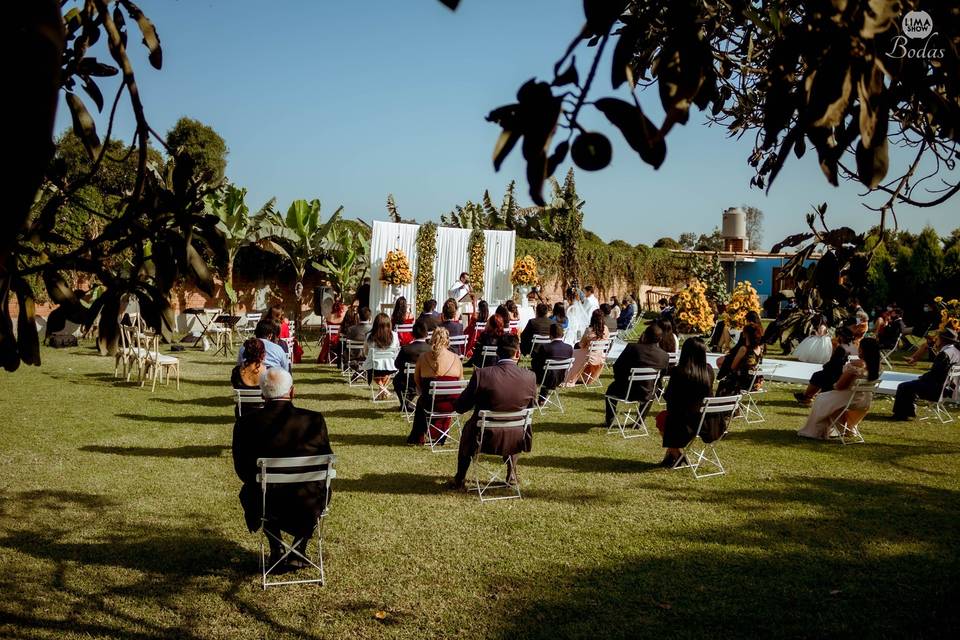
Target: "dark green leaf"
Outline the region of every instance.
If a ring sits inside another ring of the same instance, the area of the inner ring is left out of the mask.
[[[579,81],[578,72],[576,66],[576,58],[574,56],[566,70],[561,73],[551,82],[552,86],[563,86],[571,84],[578,85]]]
[[[155,28],[152,23],[134,3],[129,0],[121,0],[129,15],[136,21],[143,36],[143,43],[147,48],[149,52],[149,60],[152,66],[156,69],[162,68],[162,52],[159,39]]]
[[[83,77],[83,82],[82,87],[95,103],[97,107],[98,111],[102,111],[104,102],[102,94],[96,83],[87,77]]]
[[[493,163],[496,171],[499,171],[500,167],[505,159],[507,157],[521,137],[518,133],[504,129],[501,133],[495,145],[493,157]]]
[[[665,141],[658,130],[642,111],[639,107],[615,98],[602,98],[595,102],[596,108],[602,112],[614,126],[620,130],[628,144],[638,153],[643,160],[655,168],[659,168],[665,159],[666,151]]]
[[[547,172],[548,177],[553,175],[559,165],[565,159],[569,149],[569,143],[566,141],[562,141],[554,150],[554,151],[548,159]]]
[[[771,249],[771,253],[779,253],[784,247],[795,247],[801,243],[813,238],[813,234],[808,232],[804,233],[796,234],[789,236],[780,242],[774,245]]]
[[[77,67],[77,73],[82,76],[105,77],[116,75],[119,71],[116,67],[107,64],[101,63],[92,57],[85,57],[78,62]]]
[[[456,10],[461,0],[440,0],[440,2],[446,6],[451,10]]]
[[[625,82],[629,82],[631,88],[635,87],[635,82],[632,65],[633,56],[637,46],[638,31],[628,27],[621,32],[614,51],[611,68],[611,80],[613,88],[617,89]]]
[[[97,345],[101,355],[112,355],[116,351],[119,335],[120,295],[113,289],[100,296],[103,300],[100,315],[100,320],[98,326]]]
[[[214,284],[212,274],[202,257],[191,242],[186,247],[186,253],[188,262],[197,284],[200,289],[209,296],[212,296],[214,292]]]
[[[887,139],[885,136],[878,140],[878,144],[872,148],[865,147],[862,141],[857,144],[856,151],[856,161],[858,176],[861,183],[871,189],[876,188],[883,180],[887,173],[889,166]]]
[[[36,326],[34,297],[30,285],[23,278],[13,278],[12,287],[16,292],[19,309],[17,325],[17,346],[20,360],[26,364],[38,366],[41,364],[39,346],[39,338]]]
[[[626,0],[584,0],[583,5],[588,28],[591,33],[598,35],[604,35],[609,33],[610,29],[623,13],[626,5]]]
[[[101,149],[100,141],[96,131],[96,127],[93,119],[90,115],[82,101],[75,93],[66,92],[66,98],[73,121],[73,125],[74,131],[83,143],[85,148],[92,159],[97,157],[100,153]]]
[[[50,298],[58,305],[76,305],[80,302],[75,295],[73,289],[69,287],[65,280],[58,273],[51,271],[45,271],[43,275],[43,280]]]

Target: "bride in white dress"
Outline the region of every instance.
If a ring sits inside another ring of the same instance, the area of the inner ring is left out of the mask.
[[[797,432],[800,437],[816,439],[828,439],[834,435],[830,433],[830,424],[846,406],[853,392],[853,387],[858,380],[878,380],[880,373],[880,351],[878,342],[873,338],[863,338],[860,343],[858,352],[859,360],[852,360],[845,365],[842,373],[833,390],[828,392],[822,392],[817,395],[805,425]],[[858,416],[848,415],[848,422],[859,423],[870,408],[870,398],[868,393],[861,393],[850,403],[849,412]]]
[[[587,310],[588,306],[579,300],[575,289],[571,288],[567,291],[565,305],[568,324],[563,337],[564,342],[573,346],[578,345],[581,337],[589,325],[590,316]]]
[[[832,339],[829,333],[829,329],[822,314],[818,314],[813,320],[813,332],[800,343],[794,353],[799,361],[807,363],[824,364],[829,361],[833,351]]]

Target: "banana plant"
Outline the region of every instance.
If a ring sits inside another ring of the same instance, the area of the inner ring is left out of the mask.
[[[301,285],[308,266],[314,266],[316,262],[331,245],[331,230],[341,218],[343,207],[339,207],[326,222],[321,222],[321,202],[317,199],[309,201],[300,199],[292,202],[285,215],[280,214],[273,206],[267,206],[254,217],[256,228],[250,239],[264,249],[279,255],[287,260],[295,272],[296,284]],[[300,336],[300,308],[298,303],[295,309],[295,321],[296,335]]]
[[[207,196],[204,201],[206,213],[216,216],[219,220],[215,228],[223,235],[226,255],[226,267],[224,275],[224,290],[229,300],[232,310],[237,301],[237,295],[233,286],[233,271],[235,258],[242,247],[250,243],[256,228],[256,217],[251,217],[248,207],[245,202],[246,190],[227,183],[225,187]],[[260,209],[258,216],[275,205],[275,197]]]
[[[354,291],[369,270],[370,230],[361,222],[349,220],[340,220],[333,228],[324,259],[312,264],[315,268],[324,272],[330,280],[337,293],[343,298],[348,291]]]

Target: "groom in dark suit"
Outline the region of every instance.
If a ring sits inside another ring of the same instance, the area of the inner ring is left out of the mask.
[[[454,407],[459,414],[474,410],[463,429],[459,445],[457,472],[452,484],[454,488],[462,488],[472,457],[477,450],[479,430],[478,424],[480,411],[514,412],[533,407],[536,394],[536,381],[533,372],[520,368],[517,364],[520,353],[518,336],[512,334],[505,334],[499,338],[497,346],[498,362],[494,365],[474,370],[473,376]],[[483,453],[502,455],[508,463],[507,483],[516,483],[516,454],[531,451],[532,435],[528,438],[523,428],[497,430],[486,435],[481,449]]]
[[[548,316],[551,309],[545,304],[541,302],[536,307],[536,317],[530,320],[526,325],[521,333],[520,339],[521,343],[521,352],[525,355],[531,355],[533,336],[538,335],[545,336],[549,335],[551,326],[555,324]]]
[[[667,369],[670,357],[659,345],[662,334],[661,328],[655,324],[650,324],[646,328],[637,343],[627,345],[614,364],[614,380],[607,390],[606,395],[633,401],[646,402],[655,391],[653,381],[634,383],[630,391],[630,398],[625,398],[632,368],[650,368],[659,371]],[[605,401],[605,422],[608,427],[613,423],[616,403],[612,401]]]

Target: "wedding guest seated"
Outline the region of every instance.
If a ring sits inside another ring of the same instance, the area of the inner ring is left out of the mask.
[[[545,303],[538,303],[535,309],[535,317],[528,321],[520,335],[521,352],[525,355],[531,355],[533,335],[549,336],[551,326],[555,324],[548,316],[550,309]]]
[[[281,339],[290,337],[289,323],[283,311],[282,306],[278,305],[272,305],[269,309],[265,311],[260,320],[272,321],[278,328],[277,337]]]
[[[858,297],[851,297],[848,302],[848,310],[850,314],[850,325],[854,335],[855,343],[866,334],[869,329],[869,316],[860,304]]]
[[[477,323],[485,323],[489,317],[489,305],[486,300],[481,300],[477,305],[477,312],[473,315],[465,332],[468,336],[468,342],[466,347],[465,354],[468,359],[472,357],[475,345],[480,333],[477,327]]]
[[[447,332],[451,336],[458,336],[463,335],[464,331],[462,323],[457,319],[458,315],[458,306],[455,300],[449,298],[444,304],[441,316],[442,321],[441,325]]]
[[[636,343],[627,344],[613,366],[614,378],[605,395],[643,403],[650,399],[655,392],[654,381],[637,382],[632,385],[629,399],[625,397],[629,383],[629,378],[632,368],[651,368],[659,371],[668,369],[669,356],[661,347],[662,331],[658,323],[651,323],[646,328]],[[613,422],[616,407],[614,403],[605,401],[605,425],[610,426]]]
[[[417,319],[424,322],[429,332],[433,331],[440,323],[439,314],[436,313],[437,301],[433,299],[425,301],[422,307],[422,311],[420,315]]]
[[[602,303],[599,308],[603,314],[605,323],[609,332],[611,333],[618,331],[617,318],[613,313],[610,305],[606,303]]]
[[[743,391],[751,391],[759,388],[763,381],[761,377],[757,377],[754,389],[749,388],[754,381],[754,370],[761,364],[763,355],[763,346],[761,342],[761,334],[756,324],[749,323],[744,326],[738,346],[730,353],[718,359],[719,377],[717,392],[719,396],[734,395]]]
[[[289,370],[289,360],[285,351],[277,344],[274,341],[277,328],[273,322],[266,320],[261,320],[255,327],[254,335],[263,345],[265,353],[263,363],[266,368],[280,368],[285,370]],[[237,364],[242,365],[245,359],[245,348],[241,347],[238,353]]]
[[[664,419],[658,418],[657,423],[659,429],[662,423],[663,446],[667,451],[659,466],[672,467],[683,457],[682,449],[695,437],[700,422],[701,406],[704,399],[713,396],[714,371],[706,360],[706,346],[702,339],[695,337],[684,340],[677,365],[673,370],[665,392],[666,408]],[[704,425],[704,433],[713,435],[711,440],[723,433],[723,425],[718,422],[709,429]]]
[[[566,330],[568,327],[568,320],[565,307],[563,301],[555,303],[549,319],[553,322],[559,325],[562,329]]]
[[[365,342],[367,335],[367,329],[361,322],[357,309],[351,306],[346,312],[340,326],[340,339],[335,346],[336,352],[345,368],[349,363],[344,360],[347,356],[345,345],[345,341],[358,342]],[[359,361],[363,354],[354,353],[350,354],[354,361]],[[367,312],[370,313],[368,309],[364,308]]]
[[[511,334],[501,335],[497,345],[497,365],[475,370],[471,379],[465,390],[456,402],[455,409],[460,414],[473,409],[474,413],[465,424],[459,443],[457,472],[452,483],[453,488],[462,489],[472,457],[477,450],[479,412],[483,410],[502,412],[514,412],[533,407],[536,394],[536,381],[533,372],[521,368],[516,364],[520,356],[519,338]],[[530,451],[532,446],[532,433],[528,438],[526,432],[519,429],[503,429],[489,434],[482,444],[481,452],[503,456],[508,465],[507,483],[516,484],[516,454]]]
[[[579,347],[575,353],[575,360],[564,382],[564,386],[574,386],[581,378],[589,385],[599,374],[604,363],[605,353],[598,353],[590,351],[590,345],[594,342],[600,340],[608,340],[609,332],[604,321],[603,314],[600,309],[596,309],[591,316],[590,323],[580,340]]]
[[[391,316],[391,323],[394,328],[404,325],[412,324],[414,321],[408,312],[408,305],[405,297],[401,296],[396,299]],[[405,345],[411,342],[414,338],[410,331],[398,331],[398,338],[401,345]]]
[[[958,334],[956,330],[946,326],[936,337],[935,346],[938,353],[930,369],[916,380],[899,383],[897,388],[893,410],[893,417],[898,420],[907,420],[916,416],[915,402],[917,397],[927,400],[934,401],[938,400],[951,367],[960,364],[960,349],[957,348]]]
[[[880,348],[877,340],[873,338],[863,338],[859,344],[858,351],[859,359],[845,363],[841,374],[831,391],[822,392],[817,396],[805,425],[797,432],[800,437],[818,439],[827,439],[831,436],[830,427],[833,420],[846,408],[855,384],[859,380],[876,381],[880,375]],[[870,408],[870,394],[858,394],[850,404],[847,418],[848,424],[857,425]]]
[[[549,371],[544,379],[544,371],[547,360],[566,360],[573,357],[574,353],[573,347],[563,341],[564,330],[561,326],[553,322],[549,326],[550,342],[533,351],[531,362],[531,369],[534,373],[538,384],[543,380],[543,385],[540,390],[542,395],[537,399],[540,404],[544,402],[548,393],[559,386],[564,381],[563,372],[559,371]]]
[[[258,338],[249,338],[242,345],[243,354],[241,363],[235,366],[231,373],[231,384],[233,389],[259,389],[260,374],[265,370],[264,359],[266,354],[264,344]]]
[[[512,299],[507,299],[503,305],[509,314],[509,321],[519,321],[519,310],[516,304]]]
[[[902,314],[902,310],[898,308],[892,308],[889,313],[889,318],[881,330],[877,330],[877,335],[881,348],[886,350],[895,348],[899,343],[901,338],[909,335],[910,331],[903,319]]]
[[[312,456],[332,453],[324,417],[321,413],[295,407],[292,401],[294,394],[292,378],[288,372],[280,367],[266,370],[260,381],[260,386],[265,403],[261,410],[244,414],[236,423],[233,431],[232,450],[235,471],[243,484],[239,496],[248,529],[252,532],[259,530],[262,516],[262,491],[257,479],[257,458]],[[283,532],[304,540],[298,550],[305,555],[306,545],[319,517],[330,500],[324,485],[317,482],[273,485],[268,490],[267,502],[268,510],[265,526],[270,547],[270,565],[275,564],[283,554],[280,540]],[[282,572],[304,567],[302,559],[288,556],[286,565],[278,568]]]
[[[483,347],[488,346],[496,346],[500,338],[504,333],[504,324],[501,316],[497,314],[492,314],[488,320],[484,330],[477,339],[475,344],[473,353],[469,362],[474,368],[480,368],[484,366],[493,364],[493,359],[488,357],[484,364],[483,352]]]
[[[442,435],[450,425],[451,418],[436,419],[427,425],[427,415],[434,400],[430,395],[430,383],[434,381],[449,381],[460,380],[464,377],[460,358],[449,349],[449,335],[443,327],[438,327],[433,333],[430,345],[417,359],[414,381],[420,393],[416,406],[412,428],[407,440],[407,444],[424,444],[427,428],[431,429],[431,439],[442,439]],[[456,398],[451,396],[442,396],[437,398],[433,406],[436,412],[453,413]]]
[[[329,326],[334,326],[340,328],[348,308],[338,298],[333,304],[329,313],[324,316],[325,323]],[[339,332],[334,335],[328,333],[326,338],[323,342],[320,353],[317,360],[318,363],[327,363],[329,360],[329,352],[339,353],[337,346],[341,337]]]
[[[393,366],[400,349],[398,337],[391,327],[390,317],[384,313],[380,313],[375,316],[371,330],[364,344],[364,352],[365,360],[360,368],[367,371],[368,382],[373,382],[383,388],[389,377],[398,370]],[[388,392],[382,391],[376,396],[375,400],[381,400]]]
[[[402,406],[407,406],[408,410],[412,410],[412,389],[407,388],[406,364],[416,365],[423,353],[430,351],[430,346],[426,341],[427,332],[425,324],[421,321],[416,321],[413,326],[412,335],[413,341],[402,346],[395,360],[395,367],[397,374],[393,379],[394,388]],[[408,382],[413,383],[413,378]]]
[[[673,323],[669,320],[663,319],[659,319],[655,322],[661,330],[661,336],[659,344],[662,350],[669,354],[679,352],[679,342],[673,330]]]
[[[857,346],[853,344],[854,336],[849,327],[839,327],[836,332],[837,344],[834,348],[829,360],[820,370],[813,373],[804,392],[797,392],[793,395],[801,406],[810,406],[813,399],[819,391],[831,391],[842,373],[849,356],[857,354]]]
[[[635,306],[632,302],[631,296],[627,295],[624,298],[624,305],[617,319],[617,330],[626,330],[629,326],[634,317],[635,310]]]

